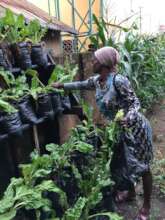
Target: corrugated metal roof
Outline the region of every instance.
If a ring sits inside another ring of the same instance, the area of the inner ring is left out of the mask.
[[[58,21],[55,17],[51,16],[47,13],[33,4],[29,2],[26,0],[0,0],[0,6],[4,8],[7,8],[11,10],[16,14],[23,14],[27,20],[37,19],[40,21],[41,25],[45,26],[48,22],[49,23],[48,25],[49,29],[66,32],[74,34],[78,34],[78,32],[74,29],[60,21]]]

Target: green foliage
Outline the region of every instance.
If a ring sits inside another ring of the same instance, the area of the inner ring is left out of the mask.
[[[49,144],[45,146],[48,153],[49,154],[39,155],[36,151],[31,154],[31,163],[21,165],[22,177],[17,179],[12,177],[10,184],[6,190],[4,196],[0,202],[0,219],[11,220],[17,215],[18,210],[22,209],[30,210],[34,210],[36,215],[36,220],[39,220],[43,211],[50,214],[49,220],[78,220],[91,219],[96,216],[106,216],[116,220],[122,219],[112,213],[98,213],[92,216],[93,210],[97,204],[99,204],[103,198],[102,189],[107,186],[111,186],[112,182],[110,178],[110,173],[111,147],[110,143],[107,146],[105,141],[98,152],[92,145],[87,143],[87,134],[89,135],[91,131],[91,122],[90,126],[84,125],[79,126],[72,131],[72,134],[68,141],[60,146],[55,144]],[[59,196],[58,202],[62,208],[64,214],[59,218],[56,214],[55,210],[53,210],[51,201],[47,196],[47,192],[52,192]],[[78,187],[78,192],[72,202],[70,202],[70,198],[67,197],[67,191],[65,192],[65,186],[73,177],[75,186]],[[81,157],[82,161],[79,165],[77,163],[75,159],[74,161],[75,156]],[[109,126],[109,130],[114,128]],[[62,181],[64,184],[60,185]],[[68,172],[69,169],[72,172]],[[52,182],[52,176],[54,177]]]
[[[61,219],[64,220],[75,220],[80,219],[80,218],[82,214],[83,209],[85,206],[87,199],[85,198],[80,197],[75,204],[74,207],[68,209],[65,213],[63,218]]]
[[[0,75],[3,79],[8,87],[10,87],[11,83],[14,81],[14,77],[13,74],[8,71],[7,71],[2,68],[0,68]]]
[[[94,15],[93,14],[93,19],[96,25],[97,25],[97,29],[98,33],[96,36],[91,36],[90,39],[93,44],[94,42],[95,47],[97,44],[97,49],[101,43],[102,46],[103,45],[109,45],[110,41],[109,43],[107,39],[106,40],[106,35],[104,35],[108,32],[107,27],[103,18],[100,18],[100,20]]]
[[[128,32],[129,30],[128,28],[120,26],[120,25],[112,23],[107,23],[104,18],[100,18],[98,19],[93,13],[93,18],[94,24],[95,24],[97,29],[97,33],[95,34],[90,36],[89,38],[91,42],[97,49],[104,46],[111,46],[115,47],[116,45],[116,38],[118,37],[117,35],[119,31]],[[109,26],[111,27],[115,27],[117,30],[116,32],[112,31],[110,33]],[[134,27],[134,24],[131,26]]]
[[[155,159],[153,163],[152,169],[154,181],[154,185],[159,189],[162,195],[165,195],[165,161],[164,156],[160,151],[159,154]]]
[[[106,213],[101,213],[95,214],[89,217],[88,219],[92,219],[93,217],[97,217],[98,215],[98,217],[102,216],[106,216],[107,217],[111,220],[122,220],[124,219],[115,213],[112,213],[108,212]]]
[[[62,83],[69,82],[73,81],[73,80],[77,73],[78,69],[78,68],[79,67],[70,65],[68,61],[66,60],[64,64],[64,66],[60,65],[56,65],[56,66],[53,72],[52,73],[50,78],[48,82],[50,86],[53,82],[58,82]]]
[[[117,141],[118,141],[121,130],[122,129],[120,125],[119,126],[119,122],[123,119],[124,115],[124,114],[123,110],[119,110],[115,117],[114,121],[113,121],[108,125],[106,126],[105,137],[104,137],[106,141],[107,144],[111,146],[112,149],[114,145]]]
[[[12,44],[18,43],[26,41],[30,41],[35,44],[40,43],[40,42],[42,38],[45,34],[47,32],[47,28],[42,28],[39,21],[36,19],[29,22],[31,23],[27,24],[26,23],[25,18],[22,14],[18,15],[15,15],[11,10],[7,9],[5,15],[5,16],[0,19],[0,41],[2,41],[6,40]]]
[[[25,40],[27,36],[26,31],[25,20],[24,16],[20,14],[21,15],[16,16],[11,10],[7,9],[6,12],[5,16],[2,18],[1,19],[1,25],[3,25],[3,30],[5,37],[5,38],[7,41],[12,43],[12,44],[24,41]]]
[[[38,94],[43,93],[47,93],[47,91],[49,91],[48,87],[43,84],[40,80],[38,74],[38,72],[37,71],[32,69],[28,69],[27,71],[26,69],[25,75],[30,76],[31,78],[31,84],[29,90],[29,94],[34,98],[32,99],[37,100],[38,96]]]
[[[21,209],[23,207],[28,210],[32,210],[33,209],[37,210],[42,208],[46,211],[50,211],[51,209],[51,202],[47,199],[43,197],[43,192],[54,192],[58,193],[62,191],[50,180],[45,180],[38,184],[32,187],[29,186],[25,184],[23,178],[15,179],[17,178],[13,178],[12,177],[11,182],[6,191],[3,198],[0,202],[0,218],[2,219],[11,220],[16,216],[17,210]]]
[[[27,79],[24,73],[20,74],[16,79],[13,74],[8,71],[4,71],[2,68],[0,71],[0,75],[3,79],[6,84],[7,88],[1,91],[0,96],[1,103],[1,107],[0,108],[4,111],[10,112],[11,113],[16,111],[16,109],[10,105],[10,103],[12,100],[16,101],[20,98],[29,94],[29,87],[27,83]]]
[[[17,110],[11,105],[7,102],[1,99],[0,100],[0,110],[10,114],[17,112]]]
[[[19,76],[15,79],[16,78],[10,79],[8,86],[8,89],[4,90],[1,95],[2,98],[7,101],[13,100],[17,100],[22,97],[28,94],[29,92],[29,87],[26,81],[26,76],[23,74]]]
[[[31,21],[30,22],[28,25],[28,37],[30,41],[34,44],[40,43],[42,38],[43,38],[47,31],[47,28],[45,28],[41,27],[40,22],[36,19]]]
[[[150,108],[152,104],[159,100],[163,95],[165,91],[165,84],[164,73],[165,75],[164,69],[165,65],[163,52],[164,48],[163,38],[157,37],[154,38],[150,36],[139,36],[129,32],[125,38],[124,46],[123,44],[119,44],[119,51],[121,51],[121,59],[120,72],[128,76],[131,81],[136,92],[142,103],[142,107],[146,109]]]

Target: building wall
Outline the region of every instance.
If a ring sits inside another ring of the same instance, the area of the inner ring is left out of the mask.
[[[46,42],[46,48],[48,48],[55,56],[59,56],[62,52],[61,41],[61,33],[58,31],[48,31],[47,35],[45,36],[43,40]]]
[[[72,8],[70,4],[69,4],[67,0],[61,0],[63,1],[59,1],[60,9],[60,20],[65,23],[71,26],[72,26]],[[83,4],[82,5],[82,0],[75,0],[75,7],[79,13],[82,17],[86,17],[85,16],[89,7],[88,2],[88,0],[83,0]],[[29,1],[36,5],[36,6],[49,13],[48,0],[27,0]],[[93,3],[92,9],[93,13],[99,16],[100,10],[100,0],[95,0],[94,5]],[[55,12],[55,0],[49,0],[50,4],[50,14],[53,16],[57,17],[56,13]],[[79,26],[81,22],[80,18],[76,15],[76,27],[78,27]],[[83,30],[85,30],[86,29],[84,25],[82,29]],[[89,18],[85,19],[88,20],[88,19]]]
[[[65,23],[73,27],[72,14],[72,7],[68,2],[67,0],[61,0],[59,1],[60,9],[60,20]],[[89,16],[84,17],[87,13],[89,8],[89,1],[87,0],[75,0],[75,7],[79,14],[82,18],[83,20],[85,17],[85,21],[89,27],[90,24],[89,23]],[[75,29],[82,33],[89,31],[89,30],[85,24],[82,25],[80,29],[80,26],[82,22],[82,21],[75,11]],[[37,0],[28,0],[31,2],[49,13],[48,0],[41,0],[43,1]],[[101,0],[95,0],[93,5],[92,8],[92,13],[96,15],[98,18],[100,15],[100,4]],[[55,0],[49,0],[50,4],[50,14],[57,17],[56,13],[55,12]],[[85,37],[81,37],[78,39],[82,42],[86,39]],[[92,25],[92,29],[91,31],[95,32],[95,27],[96,26]],[[87,46],[90,42],[89,43],[89,39],[87,39],[86,42],[86,48],[88,48]],[[70,37],[66,36],[62,38],[65,39],[73,39]]]

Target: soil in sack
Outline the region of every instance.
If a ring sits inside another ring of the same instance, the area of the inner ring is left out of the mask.
[[[4,67],[5,70],[9,69],[9,66],[7,62],[6,61],[3,50],[0,48],[0,66]]]
[[[56,92],[52,92],[54,93],[51,93],[52,106],[53,106],[54,113],[55,115],[59,115],[62,114],[63,110],[64,110],[62,106],[61,97],[62,96],[58,93]]]
[[[31,55],[32,63],[42,67],[47,67],[48,63],[47,53],[46,52],[43,48],[42,44],[34,44],[36,45],[32,45]]]
[[[32,64],[30,52],[29,45],[27,42],[21,42],[23,43],[18,43],[17,45],[15,44],[11,46],[11,48],[15,61],[15,65],[25,70],[26,69],[31,68]]]
[[[32,124],[36,124],[37,122],[37,117],[35,113],[33,100],[32,99],[30,96],[25,96],[21,98],[18,103],[18,109],[19,109],[22,122],[26,124],[27,123]]]
[[[22,133],[22,123],[20,117],[19,112],[11,113],[11,114],[4,112],[2,116],[2,122],[1,120],[2,128],[7,135],[7,133],[10,134],[18,134],[18,135]]]
[[[52,108],[51,98],[49,94],[39,94],[36,105],[37,111],[37,115],[42,118],[48,119],[50,118],[51,120],[54,116],[53,107]]]

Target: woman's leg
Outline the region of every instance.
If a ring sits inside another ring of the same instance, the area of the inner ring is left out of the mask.
[[[152,176],[151,171],[147,171],[149,172],[145,172],[142,177],[143,184],[144,196],[144,202],[143,207],[147,209],[150,209],[151,205],[151,201],[152,187]]]
[[[151,202],[152,186],[152,175],[150,170],[148,171],[144,173],[143,172],[142,178],[143,184],[144,198],[144,202],[142,208],[141,208],[137,217],[136,220],[147,220],[149,219],[149,215],[151,206]]]

